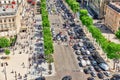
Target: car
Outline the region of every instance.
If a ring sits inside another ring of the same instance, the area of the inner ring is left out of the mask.
[[[102,79],[105,80],[111,80],[108,78],[104,78],[106,79]]]
[[[89,61],[90,60],[94,60],[94,59],[92,56],[88,56]]]
[[[4,52],[4,49],[0,48],[0,53]]]
[[[88,56],[86,55],[84,55],[83,58],[84,60],[88,60]]]
[[[93,66],[89,66],[88,69],[92,71],[95,71]]]
[[[81,58],[80,62],[83,67],[87,65],[86,61],[82,59]]]
[[[95,71],[93,71],[90,73],[92,77],[96,77],[97,75]]]
[[[68,75],[68,76],[63,77],[62,80],[72,80],[72,77]]]
[[[88,66],[91,65],[90,61],[88,60],[86,60],[86,63]]]
[[[86,68],[83,70],[85,74],[90,74],[92,72],[87,68]]]
[[[100,72],[96,75],[98,75],[98,78],[103,79],[104,79],[104,74],[101,72]]]
[[[78,56],[79,54],[80,56],[81,52],[80,50],[76,50],[75,52]]]
[[[86,53],[81,51],[82,56],[83,55],[86,55]]]
[[[98,72],[100,72],[102,70],[98,67],[100,66],[94,66],[94,69]]]
[[[94,60],[91,60],[91,64],[94,66],[98,65],[96,64],[98,63]]]
[[[102,70],[107,71],[109,70],[109,66],[105,63],[100,63],[99,65]]]
[[[83,46],[83,43],[82,42],[78,42],[78,46],[81,47]]]
[[[36,78],[35,80],[46,80],[45,77],[38,77],[40,78]]]
[[[102,72],[108,77],[110,76],[110,72],[108,71],[104,71],[106,72]]]
[[[90,55],[90,51],[86,50],[86,54],[89,55]]]
[[[75,44],[74,43],[73,48],[74,50],[78,50],[80,48]]]
[[[84,47],[82,47],[80,48],[81,52],[85,52],[85,51]]]
[[[110,80],[120,80],[120,74],[114,74]]]
[[[92,77],[88,77],[87,80],[96,80]]]
[[[84,58],[82,56],[78,56],[77,58],[79,61]]]

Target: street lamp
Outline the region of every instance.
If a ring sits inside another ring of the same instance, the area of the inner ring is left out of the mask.
[[[4,63],[1,63],[4,69],[2,70],[4,70],[5,80],[7,80],[6,68],[7,64],[8,66],[7,62],[2,62]]]

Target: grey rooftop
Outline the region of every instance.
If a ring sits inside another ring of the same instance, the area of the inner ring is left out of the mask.
[[[13,5],[13,7],[12,9],[12,5],[3,5],[1,6],[0,7],[0,16],[4,16],[15,15],[16,11],[17,11],[18,7],[17,5]],[[7,6],[8,6],[8,7],[7,8]]]

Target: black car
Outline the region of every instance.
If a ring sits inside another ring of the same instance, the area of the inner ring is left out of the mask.
[[[88,77],[87,80],[96,80],[92,77]]]
[[[98,72],[102,71],[101,70],[99,66],[94,66],[94,69]]]
[[[91,63],[93,66],[97,66],[97,62],[95,60],[91,60]]]
[[[95,59],[91,56],[88,56],[89,60],[93,60]]]
[[[92,77],[96,77],[96,75],[97,77],[96,72],[92,72],[90,73]]]
[[[104,79],[104,74],[101,72],[100,72],[96,75],[98,75],[98,78],[103,79]]]
[[[70,76],[66,76],[61,79],[63,80],[72,80],[72,77]]]
[[[88,69],[84,69],[84,73],[87,74],[91,73],[92,72]]]
[[[35,80],[46,80],[45,77],[38,77],[40,78],[36,78]]]
[[[109,80],[120,80],[120,74],[114,74],[112,78]]]
[[[73,48],[74,50],[78,50],[79,48],[76,43],[75,45],[74,43]]]
[[[106,71],[102,73],[104,73],[104,76],[105,74],[108,78],[110,76],[110,72]]]

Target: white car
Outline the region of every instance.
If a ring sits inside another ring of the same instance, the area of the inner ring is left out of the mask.
[[[79,47],[82,47],[83,45],[82,41],[81,43],[80,41],[78,44]]]
[[[81,51],[80,50],[76,50],[75,54],[76,53],[78,55],[82,54],[81,53]]]
[[[80,60],[82,67],[83,65],[83,67],[87,65],[86,61],[82,59]]]
[[[109,70],[109,66],[105,63],[101,63],[99,64],[100,68],[101,68],[105,71]]]
[[[87,50],[86,53],[88,55],[90,55],[90,51]]]
[[[88,65],[92,65],[91,64],[89,60],[86,60],[86,64]]]

